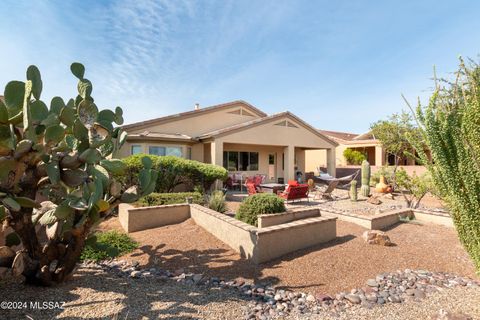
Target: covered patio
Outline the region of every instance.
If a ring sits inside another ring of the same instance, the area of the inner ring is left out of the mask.
[[[330,175],[335,176],[335,150],[337,143],[323,135],[299,118],[288,112],[282,113],[259,119],[206,134],[200,137],[204,145],[204,162],[214,164],[225,167],[229,172],[233,172],[248,176],[259,174],[266,175],[266,182],[275,182],[293,180],[299,171],[305,176],[305,150],[326,150],[327,156],[327,170]]]

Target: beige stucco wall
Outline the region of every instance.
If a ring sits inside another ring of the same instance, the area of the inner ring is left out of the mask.
[[[223,214],[199,205],[193,204],[190,207],[191,218],[200,226],[225,243],[236,251],[240,253],[243,258],[251,259],[254,255],[255,245],[257,241],[256,232],[257,228]]]
[[[314,217],[320,216],[320,211],[317,207],[313,209],[290,211],[284,213],[270,214],[266,214],[258,215],[258,228],[264,228],[285,223],[291,222],[297,220]]]
[[[454,227],[454,224],[452,219],[449,215],[443,214],[434,214],[432,213],[419,210],[414,210],[415,219],[421,222],[431,223],[441,225],[448,227]]]
[[[186,220],[190,217],[190,208],[188,204],[176,204],[172,205],[156,206],[136,208],[129,204],[119,204],[119,220],[123,228],[128,232],[132,232],[159,227],[166,225],[179,223]]]
[[[162,226],[167,224],[178,223],[190,217],[200,226],[241,254],[242,257],[250,259],[255,263],[262,263],[291,252],[324,242],[332,240],[336,237],[336,218],[326,217],[317,217],[304,219],[260,229],[220,213],[196,204],[186,205],[173,205],[139,208],[135,208],[130,205],[124,205],[120,206],[119,219],[122,226],[128,233]],[[297,217],[310,215],[312,211],[309,207],[305,210],[297,210]]]
[[[258,229],[257,234],[257,239],[256,254],[253,262],[260,263],[266,262],[289,253],[333,240],[336,238],[336,218],[332,217],[316,217],[314,218],[309,218],[279,225],[271,226],[266,228]]]
[[[193,137],[195,137],[205,133],[248,121],[249,121],[259,117],[253,114],[253,112],[246,109],[252,116],[228,113],[237,110],[243,106],[239,104],[230,107],[193,116],[186,117],[182,117],[175,121],[169,121],[166,123],[147,126],[130,130],[127,131],[130,133],[141,133],[147,130],[154,132],[175,134],[179,133]]]
[[[288,116],[277,118],[271,121],[247,128],[240,131],[232,132],[215,138],[216,141],[221,141],[227,143],[252,144],[279,146],[289,146],[318,149],[323,148],[330,148],[335,147],[328,141],[323,139],[314,133],[304,127]],[[298,126],[296,127],[280,126],[275,124],[287,120]]]

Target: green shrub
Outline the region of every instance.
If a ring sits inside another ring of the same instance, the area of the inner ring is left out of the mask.
[[[193,203],[198,204],[204,204],[204,199],[202,194],[197,192],[181,192],[179,193],[152,193],[140,199],[137,203],[140,206],[155,206],[162,205],[177,204],[186,203],[186,197],[192,197]]]
[[[154,169],[159,171],[155,192],[164,193],[173,191],[175,187],[184,184],[191,187],[192,191],[195,187],[204,190],[209,189],[212,184],[217,180],[225,181],[227,177],[227,171],[225,168],[218,166],[172,156],[160,156],[136,154],[122,159],[127,168],[124,175],[117,178],[124,183],[137,182],[139,172],[143,167],[141,158],[147,156],[152,160]]]
[[[343,155],[345,158],[347,162],[347,164],[352,165],[361,165],[361,164],[366,158],[365,154],[362,153],[356,150],[353,150],[349,148],[348,148],[344,150]]]
[[[433,185],[431,175],[427,172],[419,176],[414,172],[411,176],[402,168],[398,169],[395,175],[396,179],[396,183],[406,202],[408,207],[414,208],[418,208],[419,205],[424,196],[433,189]]]
[[[274,194],[263,193],[259,194],[255,194],[246,198],[242,203],[239,208],[236,214],[235,218],[242,221],[252,225],[257,226],[257,216],[261,214],[267,214],[278,213],[286,211],[284,200],[280,198]]]
[[[138,244],[126,234],[115,231],[106,231],[108,232],[97,233],[87,239],[85,247],[80,258],[82,260],[89,260],[98,261],[116,257],[132,251],[138,247]]]
[[[209,208],[218,212],[223,213],[227,211],[227,208],[225,196],[223,192],[218,190],[214,191],[212,194],[207,197],[208,202],[208,206]]]

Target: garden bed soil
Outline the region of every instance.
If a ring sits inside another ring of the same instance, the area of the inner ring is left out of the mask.
[[[200,273],[230,279],[247,279],[295,290],[314,293],[328,293],[332,294],[355,287],[361,287],[369,277],[383,272],[409,268],[451,272],[475,278],[475,271],[472,262],[459,242],[454,229],[431,224],[423,225],[412,223],[400,223],[386,232],[396,245],[392,247],[386,247],[366,244],[361,236],[365,229],[352,223],[337,221],[337,239],[329,243],[298,251],[267,263],[256,266],[243,258],[233,250],[189,219],[183,223],[132,233],[131,237],[140,243],[140,248],[123,257],[130,261],[135,260],[144,266],[153,266],[173,271],[183,268],[185,272]],[[100,229],[122,229],[115,217],[100,225]]]

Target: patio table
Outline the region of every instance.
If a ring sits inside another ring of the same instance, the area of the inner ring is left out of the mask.
[[[264,192],[267,192],[277,194],[278,191],[281,191],[285,190],[285,186],[284,184],[272,183],[268,183],[264,184],[260,184],[260,186]]]

